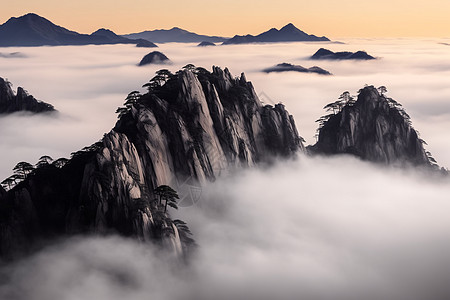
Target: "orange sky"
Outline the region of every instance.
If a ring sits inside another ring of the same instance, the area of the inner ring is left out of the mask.
[[[15,0],[3,6],[0,12],[0,23],[4,22],[12,16],[19,16],[29,12],[34,12],[49,19],[58,25],[83,33],[90,33],[102,27],[108,28],[120,34],[163,28],[168,29],[175,26],[203,34],[229,36],[248,33],[256,34],[274,27],[279,28],[290,22],[308,33],[333,37],[408,37],[415,36],[450,37],[450,0],[430,0],[426,1],[410,0],[380,0],[376,1],[354,0],[316,0],[312,1],[290,0],[269,1],[265,0],[170,0],[158,1],[150,0],[88,0],[67,1],[45,0]]]

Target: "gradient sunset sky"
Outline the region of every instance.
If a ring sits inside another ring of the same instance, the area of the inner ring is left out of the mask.
[[[110,29],[120,34],[156,29],[168,29],[176,26],[202,34],[229,36],[236,34],[256,34],[274,27],[279,28],[291,22],[299,28],[309,33],[331,37],[450,37],[450,0],[380,0],[376,1],[354,0],[316,0],[312,1],[286,0],[221,0],[166,0],[162,1],[146,0],[88,0],[68,1],[46,0],[14,0],[3,6],[0,12],[0,23],[4,23],[12,16],[17,17],[30,12],[36,13],[50,20],[56,24],[81,33],[90,33],[102,27]]]

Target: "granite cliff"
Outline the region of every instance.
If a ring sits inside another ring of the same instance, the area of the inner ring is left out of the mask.
[[[288,157],[304,149],[293,120],[282,104],[271,106],[262,106],[250,82],[246,81],[245,74],[235,79],[227,69],[213,68],[212,74],[201,67],[186,69],[173,74],[161,72],[147,85],[149,92],[141,96],[138,92],[130,93],[124,107],[118,109],[119,119],[114,128],[98,142],[73,154],[71,159],[65,164],[46,164],[32,171],[25,179],[0,198],[0,255],[9,258],[23,251],[28,251],[41,240],[76,234],[102,234],[111,232],[161,244],[178,256],[186,255],[193,244],[186,224],[179,220],[172,220],[167,212],[162,210],[153,190],[162,185],[172,185],[176,189],[176,182],[201,182],[214,179],[231,168],[252,166],[258,163],[268,161],[277,156]]]
[[[347,92],[342,95],[339,101],[325,106],[334,112],[317,120],[322,123],[319,132],[317,143],[308,149],[313,153],[330,154],[351,154],[368,161],[386,164],[424,166],[430,166],[436,164],[429,153],[423,147],[424,141],[420,139],[404,109],[394,100],[385,96],[371,85],[360,90],[356,102]]]

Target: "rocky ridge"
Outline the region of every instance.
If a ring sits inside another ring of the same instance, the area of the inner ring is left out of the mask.
[[[11,84],[6,80],[0,77],[0,114],[5,114],[22,111],[26,111],[34,113],[53,112],[55,111],[54,107],[50,104],[37,100],[32,96],[27,93],[22,87],[17,87],[17,93],[15,94],[11,87]]]
[[[413,128],[409,117],[401,106],[394,100],[385,96],[372,86],[367,86],[360,91],[356,102],[346,91],[341,97],[340,101],[327,105],[332,113],[317,120],[322,123],[319,132],[317,143],[308,149],[313,153],[328,154],[352,154],[365,160],[378,163],[398,165],[431,166],[436,164],[429,153],[423,147],[424,141],[419,138],[417,131]]]
[[[262,106],[251,84],[244,75],[234,78],[227,69],[214,68],[212,73],[201,68],[180,71],[165,78],[165,82],[158,85],[149,85],[149,93],[142,95],[131,93],[125,107],[120,110],[120,117],[115,127],[97,143],[73,154],[72,158],[63,166],[49,164],[35,170],[23,181],[10,190],[0,201],[0,254],[4,257],[10,257],[40,240],[80,233],[101,234],[111,232],[161,244],[178,256],[186,255],[192,247],[192,240],[181,221],[171,219],[168,213],[162,212],[155,200],[154,189],[161,185],[172,185],[176,190],[178,181],[194,183],[213,179],[231,168],[252,166],[260,162],[269,161],[275,156],[288,157],[304,149],[293,119],[281,104],[274,106]]]

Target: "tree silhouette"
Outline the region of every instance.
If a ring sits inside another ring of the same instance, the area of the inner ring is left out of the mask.
[[[47,155],[45,155],[40,157],[36,165],[36,168],[38,168],[49,165],[53,162],[53,158]]]
[[[384,96],[385,93],[387,93],[387,88],[385,86],[381,86],[377,88],[379,89],[378,90],[381,95]]]
[[[18,179],[22,179],[22,180],[26,178],[28,174],[30,174],[34,169],[33,165],[27,162],[19,162],[13,169],[14,173],[17,175]]]
[[[52,165],[53,165],[58,168],[62,168],[63,167],[67,164],[68,160],[67,158],[60,158],[58,159],[54,161],[53,161]]]
[[[119,115],[118,114],[118,118],[120,118],[125,114],[131,110],[132,106],[136,104],[138,102],[142,95],[137,91],[133,91],[129,93],[125,99],[124,106],[125,107],[118,107],[116,111]]]
[[[12,177],[14,176],[11,176],[7,178],[1,182],[1,185],[5,187],[6,189],[6,186],[8,190],[12,190],[11,189],[15,183],[16,183],[14,178]]]
[[[192,64],[188,64],[184,66],[183,69],[191,71],[194,71],[196,67],[194,67],[196,66]]]
[[[154,192],[159,198],[159,204],[161,205],[163,200],[165,201],[164,208],[164,214],[167,210],[167,206],[174,207],[172,208],[178,209],[176,202],[179,197],[176,191],[171,188],[170,186],[164,185],[159,185],[154,191]]]
[[[148,83],[145,84],[141,87],[147,88],[149,93],[150,92],[151,92],[155,89],[164,85],[173,75],[168,69],[162,69],[155,72],[156,75],[152,78],[150,79]]]

